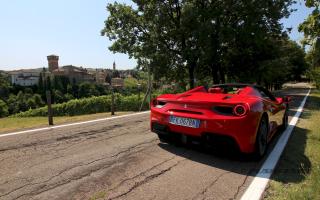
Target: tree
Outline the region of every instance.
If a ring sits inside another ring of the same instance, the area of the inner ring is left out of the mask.
[[[80,98],[83,97],[100,96],[99,95],[98,89],[97,91],[95,85],[87,82],[84,82],[79,85],[79,96]]]
[[[8,81],[8,77],[7,77],[3,74],[0,72],[0,97],[3,101],[4,100],[9,97],[11,87],[10,84],[9,79]]]
[[[8,109],[8,107],[6,103],[2,100],[0,100],[0,117],[5,117],[9,114]]]
[[[161,76],[176,77],[177,74],[184,75],[189,70],[189,84],[193,87],[194,80],[193,75],[196,58],[192,57],[190,51],[195,49],[191,48],[192,43],[187,42],[187,38],[186,33],[182,24],[182,8],[185,3],[182,1],[140,1],[134,0],[137,5],[137,10],[124,4],[115,3],[113,4],[108,4],[107,9],[111,13],[105,23],[105,27],[101,33],[110,39],[115,41],[109,49],[114,52],[126,53],[131,57],[137,58],[138,66],[145,69],[150,65],[152,73],[159,75],[154,78],[161,78]]]
[[[65,101],[65,99],[63,93],[59,90],[53,90],[53,101],[54,99],[53,103],[61,103]]]
[[[306,1],[305,5],[310,8],[314,9],[304,22],[300,24],[298,29],[299,31],[304,33],[304,40],[303,38],[302,43],[304,46],[309,44],[310,48],[306,58],[312,68],[309,73],[310,74],[312,79],[315,83],[318,89],[319,87],[320,89],[320,69],[319,71],[320,63],[320,1],[318,0],[306,0]]]
[[[34,94],[33,97],[36,107],[41,107],[45,105],[44,101],[42,100],[41,95],[37,94]]]
[[[306,0],[306,1],[305,5],[309,8],[314,8],[314,9],[304,22],[300,24],[298,28],[299,32],[303,32],[304,34],[304,39],[302,40],[302,44],[305,45],[310,45],[311,47],[310,49],[312,57],[312,63],[311,63],[313,67],[319,67],[320,65],[320,1],[318,0]]]
[[[112,78],[108,72],[106,75],[106,80],[105,78],[106,83],[107,83],[111,84],[111,80]]]
[[[19,107],[17,99],[17,96],[13,94],[10,94],[10,95],[7,101],[8,106],[8,110],[10,114],[18,113],[20,108]]]
[[[306,1],[305,5],[309,8],[314,8],[313,12],[309,15],[305,21],[299,25],[298,29],[299,31],[304,33],[304,39],[302,42],[303,44],[312,45],[316,42],[315,40],[319,39],[320,35],[320,9],[319,11],[320,5],[320,1],[318,0],[306,0]]]
[[[40,73],[38,85],[38,93],[43,94],[44,92],[44,86],[43,73]]]
[[[298,43],[292,41],[288,41],[286,44],[285,48],[286,48],[283,54],[284,57],[288,57],[288,62],[289,70],[288,70],[290,75],[291,80],[294,80],[301,81],[301,75],[305,74],[309,67],[305,60],[306,54],[303,48],[297,44]]]
[[[186,76],[191,88],[193,87],[195,78],[205,79],[210,73],[214,83],[224,82],[227,75],[232,78],[255,77],[261,71],[262,63],[268,60],[274,60],[279,57],[280,48],[272,49],[277,46],[276,42],[287,36],[279,20],[290,15],[289,6],[295,1],[291,0],[281,0],[277,1],[269,0],[244,1],[226,0],[204,1],[206,0],[146,1],[133,0],[135,7],[117,3],[108,4],[107,8],[110,14],[105,23],[105,28],[100,32],[114,42],[109,48],[113,52],[127,53],[131,57],[137,59],[139,68],[151,67],[156,80],[164,78],[185,84]]]

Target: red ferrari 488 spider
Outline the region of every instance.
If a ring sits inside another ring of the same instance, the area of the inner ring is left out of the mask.
[[[288,105],[289,97],[276,98],[267,90],[261,86],[246,84],[220,84],[207,89],[203,86],[193,89],[181,94],[163,94],[154,99],[151,103],[151,130],[156,133],[161,141],[165,140],[172,135],[180,135],[183,141],[185,142],[193,138],[198,138],[202,141],[208,142],[221,137],[233,142],[241,152],[248,153],[255,153],[258,157],[262,157],[266,151],[268,143],[279,128],[286,128],[288,121]]]

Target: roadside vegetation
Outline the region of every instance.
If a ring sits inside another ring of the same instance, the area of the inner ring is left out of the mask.
[[[0,133],[15,131],[25,129],[44,127],[48,126],[48,118],[46,117],[10,117],[8,118],[0,118]],[[83,121],[111,117],[111,112],[106,112],[108,113],[102,113],[92,114],[77,116],[63,116],[55,117],[54,120],[54,125]],[[116,112],[114,116],[118,116],[133,113],[131,112]]]
[[[282,155],[275,172],[271,178],[270,186],[265,193],[265,199],[280,199],[320,199],[320,129],[319,125],[320,111],[320,90],[314,90],[308,99],[303,112]]]
[[[38,85],[30,87],[24,87],[17,85],[11,85],[10,82],[9,77],[0,71],[0,118],[2,117],[11,116],[21,112],[40,109],[46,105],[46,91],[49,90],[52,94],[52,103],[57,105],[69,102],[68,106],[78,101],[86,101],[81,99],[83,99],[92,97],[107,96],[111,94],[111,88],[104,85],[86,82],[80,83],[70,83],[69,80],[63,77],[55,77],[44,82],[40,80]],[[127,98],[133,98],[132,95],[138,96],[139,92],[143,97],[143,92],[146,90],[147,78],[144,72],[137,72],[134,77],[129,77],[124,79],[124,89],[116,89],[115,92],[120,94],[123,96],[130,96]],[[83,114],[93,113],[92,112],[84,111]],[[107,110],[102,110],[99,112],[104,112]]]
[[[107,112],[111,112],[111,95],[107,95],[105,96],[93,97],[78,99],[71,100],[65,103],[57,104],[52,105],[53,116],[71,116],[89,114]],[[120,94],[115,94],[115,106],[116,111],[139,111],[141,103],[141,99],[136,95],[124,96]],[[48,109],[46,105],[44,107],[33,109],[13,115],[12,117],[27,117],[44,116],[48,116]],[[145,102],[143,108],[144,109],[148,109],[148,102]]]

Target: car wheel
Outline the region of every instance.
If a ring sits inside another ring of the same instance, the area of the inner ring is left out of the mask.
[[[263,116],[260,122],[259,127],[256,138],[256,146],[255,157],[258,159],[262,158],[266,152],[267,148],[267,144],[268,130],[268,120],[267,118]]]
[[[287,106],[284,116],[283,116],[281,128],[283,131],[287,128],[288,124],[288,106]]]

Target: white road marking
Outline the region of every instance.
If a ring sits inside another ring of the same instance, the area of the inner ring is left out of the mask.
[[[110,120],[122,118],[128,117],[145,114],[151,112],[149,111],[144,111],[146,112],[141,112],[130,114],[118,116],[106,118],[102,118],[93,120],[86,121],[73,123],[60,125],[53,126],[49,127],[33,129],[23,131],[8,133],[4,134],[0,134],[0,138],[3,137],[11,136],[16,135],[35,132],[47,130],[50,130],[65,127],[79,125],[84,124],[97,122]]]
[[[307,93],[296,112],[294,116],[289,123],[287,128],[282,134],[277,143],[267,158],[251,183],[241,198],[241,200],[259,200],[261,197],[267,185],[277,163],[283,151],[300,116],[302,112],[308,96],[309,96],[311,89],[309,89],[308,93]]]

